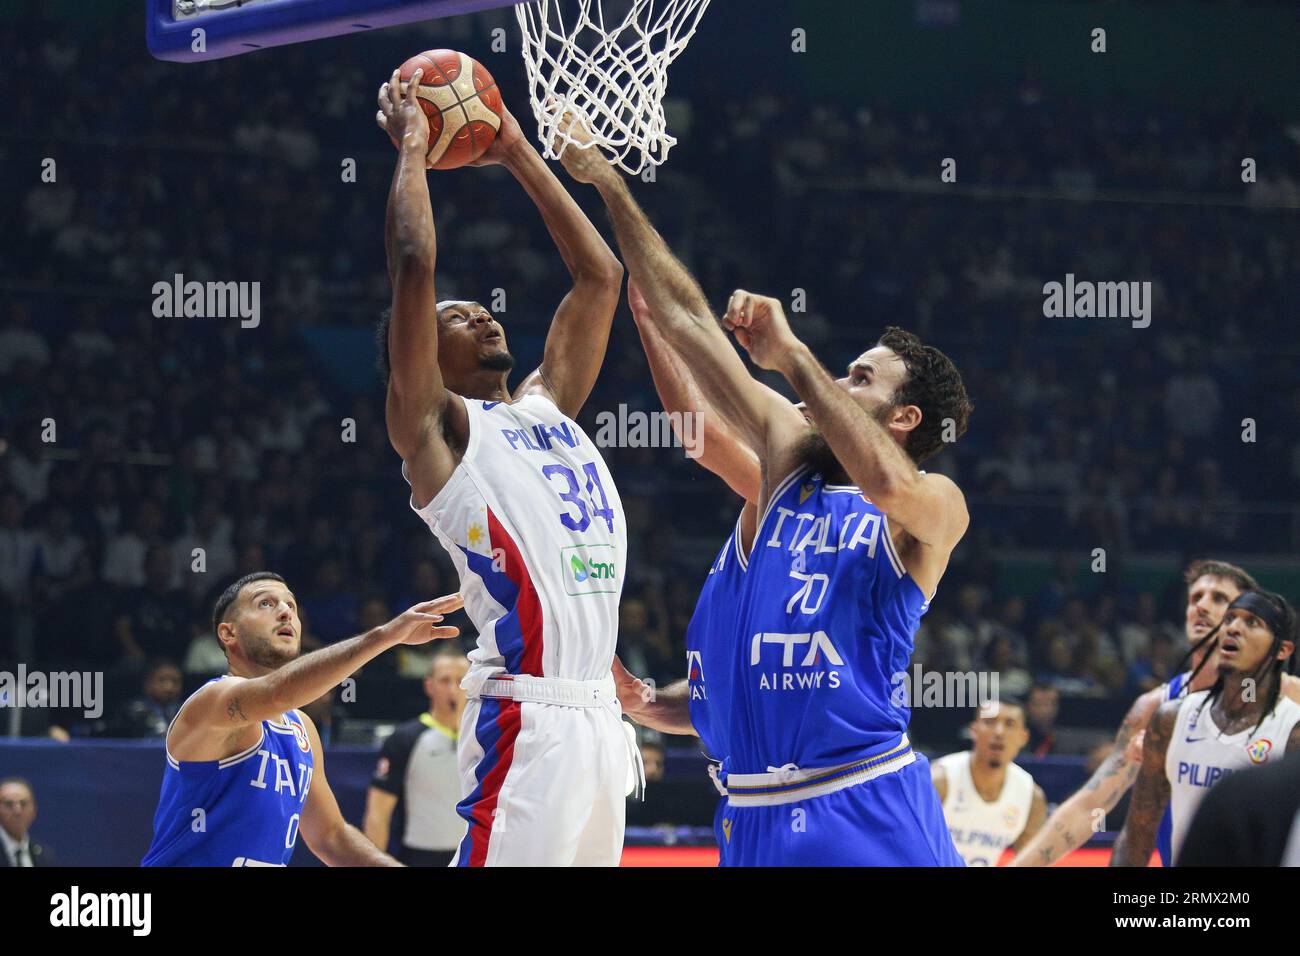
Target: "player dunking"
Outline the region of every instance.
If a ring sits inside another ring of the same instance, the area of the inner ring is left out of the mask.
[[[1140,771],[1129,813],[1112,852],[1111,866],[1146,866],[1154,847],[1160,822],[1168,807],[1172,822],[1171,861],[1176,863],[1185,834],[1206,791],[1225,775],[1273,762],[1300,747],[1300,705],[1282,694],[1282,675],[1290,670],[1297,637],[1297,612],[1280,595],[1254,588],[1241,592],[1225,611],[1220,625],[1205,640],[1215,642],[1215,679],[1211,687],[1161,704],[1146,728]]]
[[[390,647],[457,635],[456,627],[438,627],[442,614],[460,608],[458,595],[415,606],[380,628],[299,657],[301,629],[295,597],[279,575],[262,571],[235,580],[216,601],[213,617],[214,632],[229,660],[229,673],[204,685],[182,705],[165,736],[167,759],[151,844],[142,866],[287,866],[300,831],[311,849],[326,864],[342,866],[397,866],[398,862],[379,850],[358,830],[344,821],[325,777],[321,740],[312,720],[298,709],[323,695],[368,661]]]
[[[1010,866],[1047,866],[1086,843],[1136,780],[1141,762],[1143,729],[1162,703],[1180,698],[1186,692],[1198,692],[1212,687],[1218,674],[1212,656],[1215,645],[1205,640],[1219,625],[1228,606],[1245,590],[1257,588],[1256,580],[1245,570],[1223,560],[1197,560],[1188,565],[1183,576],[1187,587],[1184,627],[1189,649],[1189,670],[1175,677],[1171,681],[1137,697],[1117,732],[1113,749],[1085,785],[1056,808],[1036,837],[1023,847]],[[1170,821],[1167,813],[1161,823],[1156,845],[1164,864],[1170,865]],[[1284,695],[1300,701],[1300,679],[1284,673],[1282,686]]]
[[[454,865],[616,865],[621,855],[630,750],[610,670],[616,642],[619,600],[627,556],[623,512],[611,475],[593,443],[573,420],[588,395],[602,363],[623,269],[587,218],[525,139],[509,112],[483,162],[502,164],[533,198],[573,278],[573,287],[554,314],[541,365],[511,395],[506,379],[514,364],[499,323],[477,302],[438,302],[434,290],[435,231],[425,170],[429,124],[416,101],[417,71],[405,93],[396,72],[380,90],[378,122],[400,145],[389,199],[386,243],[393,298],[387,335],[387,430],[411,487],[411,505],[446,549],[459,573],[466,610],[480,633],[464,685],[468,698],[457,749],[464,796],[457,809],[468,823]]]
[[[996,866],[1005,848],[1019,848],[1039,831],[1047,817],[1047,797],[1028,772],[1013,762],[1029,739],[1024,708],[1019,702],[1003,698],[981,705],[970,725],[972,748],[937,759],[932,765],[932,775],[955,846],[968,866]]]
[[[744,292],[733,294],[724,322],[759,366],[782,372],[803,401],[802,412],[755,383],[728,343],[699,288],[644,216],[622,179],[597,150],[565,151],[566,168],[578,180],[596,185],[609,210],[622,253],[659,331],[678,355],[689,355],[704,399],[727,419],[761,466],[758,515],[753,540],[735,552],[737,589],[719,593],[728,603],[711,616],[718,626],[698,661],[711,713],[720,697],[730,705],[712,718],[725,723],[723,862],[736,865],[806,864],[959,865],[924,759],[912,751],[905,732],[910,711],[891,702],[891,675],[906,670],[914,631],[969,520],[961,491],[945,476],[924,474],[915,466],[941,448],[945,419],[960,436],[971,409],[956,369],[946,357],[902,330],[889,329],[875,346],[854,360],[846,377],[835,382],[791,331],[778,301]]]

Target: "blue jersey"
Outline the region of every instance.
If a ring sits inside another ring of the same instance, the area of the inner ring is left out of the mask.
[[[750,554],[740,558],[740,600],[714,614],[725,642],[730,684],[726,710],[715,709],[711,721],[724,721],[729,773],[761,773],[790,764],[803,768],[831,767],[857,761],[899,744],[911,717],[905,688],[896,679],[905,673],[913,650],[913,636],[929,601],[905,571],[892,543],[888,519],[857,487],[828,485],[821,476],[804,467],[779,484],[758,524]],[[710,698],[724,692],[711,672]]]
[[[275,722],[262,720],[260,741],[241,753],[215,761],[176,761],[168,751],[158,808],[155,815],[153,843],[141,862],[143,866],[209,866],[288,865],[295,845],[300,818],[314,770],[314,754],[303,716],[292,710]]]
[[[727,717],[731,710],[729,673],[733,646],[732,636],[743,582],[741,523],[740,518],[711,566],[686,632],[687,668],[691,722],[710,757],[722,763],[729,752],[727,736]],[[708,678],[717,675],[716,683]]]

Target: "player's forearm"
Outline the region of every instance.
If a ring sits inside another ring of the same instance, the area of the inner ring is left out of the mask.
[[[1167,803],[1167,798],[1163,799],[1147,790],[1140,789],[1135,794],[1124,826],[1114,844],[1109,865],[1113,867],[1146,867],[1154,850],[1158,825]]]
[[[390,278],[395,285],[401,268],[423,268],[432,273],[436,259],[436,236],[428,187],[425,153],[418,146],[403,145],[399,151],[388,198],[386,214],[385,243]]]
[[[381,850],[356,827],[345,823],[331,834],[322,847],[310,847],[322,861],[331,867],[394,867],[403,866],[397,860]]]
[[[1106,759],[1086,785],[1058,806],[1038,833],[1019,851],[1010,866],[1049,866],[1085,844],[1093,834],[1105,828],[1105,815],[1112,810],[1132,785],[1138,771],[1138,765],[1124,760],[1122,750]]]
[[[614,175],[596,184],[608,210],[624,262],[647,302],[651,319],[664,333],[673,347],[680,349],[691,344],[688,334],[693,328],[716,324],[704,294],[688,271],[674,255],[632,196],[623,177]]]
[[[327,693],[362,666],[398,642],[381,628],[376,628],[363,634],[306,654],[266,675],[248,682],[245,686],[257,684],[260,695],[271,715],[306,705]],[[234,706],[241,706],[237,698]]]
[[[620,284],[623,273],[622,265],[586,215],[535,150],[522,141],[503,161],[536,206],[571,276],[577,281],[592,281],[604,284]]]
[[[392,808],[382,808],[376,805],[373,799],[368,803],[363,820],[363,833],[379,849],[385,849],[389,844],[392,812]]]
[[[685,680],[681,680],[655,692],[652,700],[647,702],[634,713],[627,714],[637,723],[652,729],[671,734],[698,736],[691,722],[689,704],[689,683]]]
[[[1091,823],[1094,818],[1087,801],[1081,799],[1081,794],[1075,794],[1059,806],[1039,832],[1020,850],[1009,865],[1019,867],[1049,866],[1085,844],[1093,832]]]
[[[695,458],[698,464],[720,477],[738,494],[748,500],[757,500],[760,488],[761,476],[758,458],[730,429],[704,398],[685,363],[669,346],[648,316],[634,309],[633,313],[658,396],[688,454]]]
[[[885,510],[889,501],[921,478],[917,469],[885,429],[839,387],[807,346],[801,342],[790,350],[780,370],[810,411],[820,431],[854,484]]]

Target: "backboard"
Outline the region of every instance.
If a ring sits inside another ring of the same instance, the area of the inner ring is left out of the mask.
[[[514,0],[147,0],[146,34],[150,51],[157,58],[175,61],[210,60],[248,53],[259,49],[513,5]]]

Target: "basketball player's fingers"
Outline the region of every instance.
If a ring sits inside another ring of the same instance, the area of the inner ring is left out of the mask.
[[[616,682],[619,683],[635,680],[625,668],[618,656],[614,655],[611,669],[611,673]]]
[[[401,100],[401,92],[400,71],[395,69],[392,74],[389,81],[386,85],[389,101],[391,108],[396,109]]]
[[[464,607],[464,598],[458,593],[453,593],[435,599],[419,606],[430,613],[441,614],[452,613]]]
[[[403,643],[409,646],[425,644],[433,640],[453,638],[459,635],[459,628],[452,626],[439,627],[433,626],[425,629],[418,629],[412,634],[407,636]]]
[[[381,129],[387,131],[388,122],[386,114],[385,114],[382,109],[376,112],[376,120]]]
[[[463,597],[458,593],[454,593],[412,606],[411,610],[418,613],[440,615],[453,612],[463,607]]]
[[[421,79],[423,75],[423,68],[416,70],[403,92],[404,97],[409,100],[414,102],[416,99],[416,92],[419,88]]]
[[[392,106],[389,90],[389,84],[386,82],[380,86],[377,96],[379,111],[385,115],[391,112]]]

